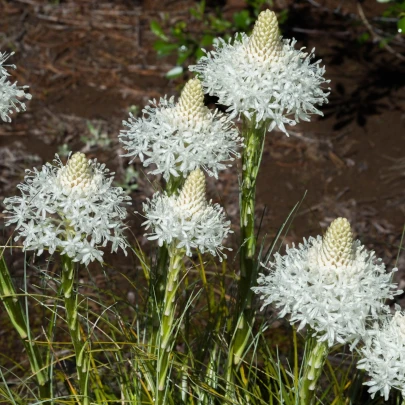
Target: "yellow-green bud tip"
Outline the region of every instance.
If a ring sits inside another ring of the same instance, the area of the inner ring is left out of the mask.
[[[190,173],[186,180],[184,185],[177,199],[177,204],[179,208],[189,213],[191,217],[197,213],[203,212],[206,206],[206,193],[205,176],[201,169],[198,168]]]
[[[341,266],[346,266],[350,265],[354,258],[353,237],[351,227],[349,221],[345,218],[337,218],[329,226],[323,238],[321,251],[319,252],[320,256],[319,258],[322,264],[326,266],[331,265],[338,267]]]
[[[84,153],[78,152],[71,156],[67,163],[65,167],[61,168],[58,173],[58,178],[62,186],[66,192],[70,192],[74,189],[76,190],[85,192],[91,186],[94,175],[92,169],[89,165],[89,162]]]
[[[250,37],[247,49],[248,55],[256,60],[263,62],[266,61],[271,61],[273,62],[277,60],[282,48],[279,31],[277,18],[274,12],[267,9],[259,14],[252,33]]]
[[[203,118],[207,114],[208,110],[204,103],[204,94],[202,86],[200,80],[197,78],[193,78],[187,82],[183,89],[180,97],[176,107],[177,111],[183,118],[188,120],[192,119],[196,119]]]

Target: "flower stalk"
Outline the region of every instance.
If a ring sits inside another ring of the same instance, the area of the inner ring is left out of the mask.
[[[165,292],[167,279],[168,265],[168,260],[169,256],[167,247],[164,243],[162,246],[158,247],[156,259],[156,264],[153,270],[153,274],[150,279],[149,292],[149,296],[151,312],[151,347],[153,351],[158,344],[161,318],[161,313]]]
[[[264,122],[256,123],[254,119],[250,120],[244,117],[243,121],[242,134],[245,141],[245,146],[242,157],[242,178],[240,190],[240,227],[241,237],[240,260],[240,276],[238,288],[238,308],[235,321],[236,329],[231,343],[230,354],[235,365],[239,364],[242,356],[247,344],[254,319],[254,311],[252,308],[252,303],[253,291],[250,289],[256,285],[258,267],[255,259],[256,244],[255,221],[255,207],[256,183],[262,157],[265,135],[267,131],[268,123]]]
[[[155,348],[158,343],[158,336],[160,329],[160,321],[166,287],[168,270],[169,253],[166,244],[158,247],[156,259],[156,264],[154,270],[153,278],[151,278],[149,299],[150,300],[152,327],[151,331],[152,335],[151,344],[152,349]],[[182,176],[176,177],[172,175],[166,185],[166,192],[168,196],[175,195],[178,190],[183,186],[185,180]]]
[[[171,246],[169,249],[169,262],[168,275],[163,302],[163,310],[161,319],[160,338],[158,352],[158,361],[157,365],[158,379],[158,393],[157,404],[163,404],[165,387],[167,379],[172,348],[174,342],[175,332],[175,313],[176,309],[175,300],[176,294],[179,284],[179,277],[182,267],[182,260],[184,256],[184,251]]]
[[[62,255],[63,268],[62,273],[62,286],[66,315],[66,319],[68,328],[73,345],[75,354],[76,366],[81,398],[78,402],[82,405],[89,405],[88,383],[90,359],[86,348],[87,344],[82,341],[78,310],[78,293],[74,290],[75,268],[74,264],[70,258],[66,255]]]
[[[256,186],[256,182],[262,157],[265,136],[268,124],[260,122],[256,124],[255,120],[250,120],[244,117],[242,132],[246,146],[243,152],[242,159],[242,173],[241,196],[241,213],[240,211],[242,245],[241,254],[241,265],[244,259],[250,259],[254,258],[256,246],[256,239],[254,225],[254,221]],[[245,276],[247,270],[242,266],[242,275]]]
[[[312,350],[306,363],[304,367],[304,373],[301,382],[300,387],[299,398],[299,405],[309,405],[313,404],[314,399],[314,395],[317,383],[322,372],[322,369],[326,359],[329,352],[329,348],[327,342],[316,342],[315,346]]]
[[[192,250],[197,249],[201,254],[207,251],[214,255],[218,255],[221,260],[227,256],[221,251],[226,248],[221,243],[230,231],[229,227],[230,223],[226,219],[222,208],[218,205],[207,201],[206,196],[205,175],[199,168],[190,173],[178,195],[172,195],[156,193],[144,206],[146,220],[143,225],[152,230],[148,235],[148,239],[157,240],[160,246],[167,246],[169,258],[169,264],[160,321],[160,328],[157,347],[157,378],[159,395],[156,400],[159,405],[163,403],[165,394],[164,393],[169,367],[169,362],[176,333],[175,310],[175,298],[179,283],[179,276],[182,266],[183,256],[192,256]]]

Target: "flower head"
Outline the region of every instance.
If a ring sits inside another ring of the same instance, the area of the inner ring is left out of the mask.
[[[181,175],[185,177],[195,169],[201,167],[210,175],[217,177],[218,171],[230,166],[229,162],[240,156],[237,149],[243,144],[237,130],[228,117],[217,111],[212,112],[203,104],[204,94],[199,79],[191,79],[185,86],[176,105],[173,98],[161,98],[158,105],[155,100],[143,110],[143,117],[136,119],[131,113],[129,120],[122,123],[129,129],[121,131],[120,140],[128,152],[125,156],[139,157],[145,167],[152,164],[157,167],[151,171],[152,175],[161,173],[167,181],[171,175],[177,177]]]
[[[325,68],[319,66],[320,61],[309,63],[314,56],[314,49],[309,54],[294,48],[296,40],[282,40],[279,34],[277,19],[273,11],[267,10],[260,13],[250,37],[243,33],[237,34],[233,41],[226,42],[219,38],[213,50],[202,57],[195,66],[190,66],[190,70],[197,72],[201,76],[204,88],[206,92],[219,98],[219,103],[227,106],[232,118],[243,114],[249,119],[254,119],[256,123],[263,122],[269,122],[269,131],[276,126],[282,131],[286,133],[285,124],[294,125],[300,120],[309,121],[309,114],[322,114],[314,105],[321,105],[327,102],[328,93],[324,91],[322,85],[330,82],[323,78]]]
[[[15,65],[4,65],[5,61],[15,53],[8,54],[0,52],[0,117],[3,121],[7,122],[11,122],[10,113],[11,115],[14,109],[17,113],[21,110],[25,111],[26,107],[24,103],[19,99],[31,99],[32,96],[28,93],[25,93],[24,89],[28,88],[28,86],[23,86],[21,87],[17,86],[17,82],[11,83],[8,79],[10,75],[5,68],[7,66],[16,69]]]
[[[358,363],[357,368],[366,370],[371,379],[364,384],[370,386],[368,391],[373,399],[378,390],[383,397],[388,400],[390,389],[395,388],[401,391],[405,397],[405,314],[397,311],[393,317],[385,319],[380,327],[377,323],[374,328],[369,331],[368,335],[364,340],[366,345],[360,350],[363,357]]]
[[[191,248],[199,249],[201,253],[208,251],[212,254],[226,257],[223,251],[222,241],[231,232],[229,228],[230,222],[225,220],[225,215],[222,208],[217,204],[208,203],[205,194],[205,178],[203,173],[199,168],[191,172],[178,196],[172,196],[156,193],[151,200],[144,204],[144,208],[146,220],[143,225],[152,230],[147,239],[157,240],[161,247],[163,243],[172,244],[179,249],[185,249],[187,255],[191,256]]]
[[[14,240],[24,239],[23,246],[25,250],[37,250],[39,255],[46,247],[52,255],[56,249],[79,262],[87,264],[95,259],[101,261],[103,253],[100,249],[111,242],[111,250],[115,252],[120,248],[125,252],[127,244],[123,236],[125,225],[121,222],[126,216],[126,209],[120,205],[124,202],[128,204],[129,197],[125,196],[122,188],[112,187],[113,175],[104,165],[87,159],[83,153],[76,153],[71,156],[66,165],[62,164],[57,155],[53,165],[49,163],[43,166],[41,172],[36,169],[27,172],[24,182],[18,186],[21,192],[21,196],[6,198],[4,202],[8,216],[8,221],[6,225],[16,224],[16,230],[18,234]]]
[[[355,344],[365,335],[368,324],[389,310],[383,301],[401,293],[390,280],[392,275],[385,272],[385,267],[380,259],[376,259],[373,251],[368,252],[360,242],[353,239],[349,222],[343,218],[339,218],[332,222],[324,237],[310,238],[297,247],[287,248],[286,255],[275,254],[275,261],[269,264],[270,274],[261,274],[258,281],[259,286],[252,289],[264,300],[263,307],[274,302],[277,308],[281,308],[280,317],[291,314],[290,323],[299,322],[299,330],[308,324],[319,341],[328,341],[329,347],[337,342],[342,343],[351,342]]]

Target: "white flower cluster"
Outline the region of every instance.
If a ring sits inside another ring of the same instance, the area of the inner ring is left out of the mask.
[[[405,397],[405,315],[398,311],[393,317],[384,321],[380,328],[377,324],[374,329],[370,330],[365,342],[365,346],[361,349],[361,353],[364,358],[359,361],[357,367],[366,370],[372,379],[364,384],[370,386],[368,391],[373,399],[378,390],[383,397],[388,400],[390,389],[395,388],[401,391],[403,397]]]
[[[324,237],[310,238],[296,248],[288,248],[285,256],[276,253],[274,262],[269,263],[270,274],[261,274],[258,281],[259,286],[252,289],[264,300],[263,307],[274,302],[277,308],[281,308],[280,317],[291,314],[290,323],[299,322],[299,330],[308,324],[319,341],[327,341],[329,346],[338,343],[352,342],[354,346],[366,333],[366,328],[383,313],[387,313],[390,309],[384,304],[384,300],[393,298],[393,296],[401,293],[391,281],[392,274],[387,273],[381,259],[376,259],[373,251],[368,252],[359,241],[353,241],[350,225],[346,219],[339,218],[332,222]]]
[[[120,248],[125,252],[127,244],[123,235],[125,227],[122,221],[126,216],[126,209],[122,207],[122,203],[130,204],[127,197],[121,188],[112,187],[113,175],[104,165],[87,159],[83,153],[74,153],[64,167],[57,154],[54,165],[48,163],[40,170],[27,171],[24,182],[18,186],[21,192],[21,196],[6,198],[4,202],[8,216],[8,221],[6,225],[16,224],[17,235],[15,241],[24,238],[23,245],[25,250],[37,250],[40,255],[46,247],[51,254],[57,249],[62,255],[66,254],[75,261],[79,261],[87,265],[91,261],[97,260],[102,262],[103,252],[99,249],[112,242],[111,250],[115,252]]]
[[[219,38],[212,52],[203,51],[207,54],[199,60],[197,65],[190,66],[190,70],[198,73],[203,81],[203,86],[206,92],[219,98],[219,103],[227,106],[232,118],[242,114],[250,119],[254,118],[256,123],[270,121],[269,132],[276,126],[282,131],[287,133],[284,124],[295,125],[299,120],[310,121],[309,114],[315,114],[324,115],[314,105],[327,103],[327,97],[330,93],[324,92],[322,85],[330,81],[323,78],[325,68],[319,66],[321,60],[311,64],[310,60],[314,57],[314,49],[308,54],[300,50],[294,49],[296,40],[282,40],[279,35],[277,19],[273,11],[267,10],[259,14],[253,32],[250,37],[243,33],[237,34],[233,41],[226,42]]]
[[[21,110],[25,111],[26,107],[24,103],[20,100],[25,98],[29,100],[32,96],[28,93],[24,93],[24,89],[28,88],[28,86],[23,86],[21,87],[17,86],[17,82],[12,83],[8,80],[10,75],[5,68],[6,66],[14,69],[17,67],[14,65],[4,65],[5,61],[15,53],[8,54],[0,52],[0,118],[5,122],[11,122],[11,119],[9,115],[13,113],[13,108],[17,113]]]
[[[148,240],[158,240],[159,247],[165,243],[172,244],[179,249],[185,249],[187,255],[191,256],[191,249],[196,248],[202,253],[207,251],[214,255],[218,254],[221,260],[224,256],[222,242],[230,232],[230,221],[226,221],[222,207],[216,204],[207,203],[205,193],[205,178],[203,173],[200,169],[196,169],[188,176],[182,189],[178,196],[169,196],[165,194],[156,193],[151,200],[144,204],[144,208],[146,220],[143,225],[153,230],[148,236]]]
[[[177,104],[174,103],[174,98],[161,98],[158,105],[154,99],[151,106],[145,106],[142,118],[137,119],[131,115],[128,121],[122,122],[129,129],[120,131],[120,140],[128,152],[125,156],[139,157],[145,167],[152,164],[157,167],[150,173],[155,174],[162,173],[166,181],[172,176],[176,177],[182,174],[185,178],[192,170],[201,167],[210,175],[217,177],[219,171],[231,165],[225,162],[230,162],[239,156],[237,150],[242,144],[242,140],[238,135],[238,131],[227,116],[217,111],[211,112],[204,104],[203,100],[204,96],[200,81],[192,78],[185,86]]]

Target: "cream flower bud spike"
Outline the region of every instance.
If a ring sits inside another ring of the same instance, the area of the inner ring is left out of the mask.
[[[188,81],[184,87],[182,91],[181,95],[175,108],[177,114],[185,121],[197,122],[203,120],[209,111],[207,107],[204,104],[204,94],[202,86],[200,80],[195,78]]]
[[[204,173],[200,169],[196,169],[190,173],[186,180],[184,185],[177,199],[177,206],[182,210],[187,213],[191,216],[198,214],[203,213],[207,205],[206,197],[206,193],[205,178]]]
[[[267,9],[259,14],[247,46],[247,54],[255,60],[261,62],[269,61],[273,63],[278,60],[282,50],[282,44],[280,37],[277,18],[274,12]]]
[[[329,226],[322,240],[322,246],[318,254],[318,259],[319,263],[325,266],[334,266],[338,267],[345,266],[349,266],[353,262],[355,255],[353,247],[353,237],[351,227],[349,221],[344,218],[337,218]]]
[[[78,152],[71,156],[65,167],[60,169],[57,176],[65,193],[69,194],[70,192],[74,191],[86,194],[93,190],[95,183],[95,176],[91,167],[84,153]]]

